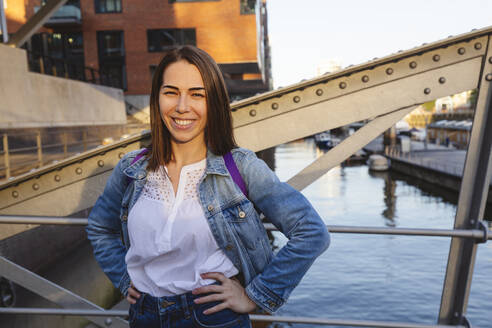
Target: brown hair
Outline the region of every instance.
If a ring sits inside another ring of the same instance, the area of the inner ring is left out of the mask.
[[[149,157],[148,169],[155,171],[159,166],[170,162],[172,155],[171,140],[171,136],[167,128],[161,118],[159,107],[159,97],[160,91],[163,81],[163,74],[166,68],[171,64],[180,60],[184,60],[196,66],[200,72],[204,83],[207,106],[207,121],[205,129],[205,142],[209,150],[218,155],[223,155],[230,151],[237,146],[233,135],[232,120],[228,94],[226,88],[220,69],[211,56],[204,51],[194,46],[183,46],[169,50],[161,60],[154,73],[150,98],[150,109],[151,143],[150,150],[147,156]]]

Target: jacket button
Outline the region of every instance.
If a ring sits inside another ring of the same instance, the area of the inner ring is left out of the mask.
[[[127,221],[127,216],[125,213],[122,217],[123,222],[124,221]]]
[[[245,218],[246,215],[244,211],[240,211],[239,213],[239,217],[241,218]]]
[[[213,205],[208,205],[207,209],[210,211],[213,211],[214,208]]]
[[[233,246],[231,244],[227,244],[229,245],[226,245],[225,249],[229,251],[233,250]]]

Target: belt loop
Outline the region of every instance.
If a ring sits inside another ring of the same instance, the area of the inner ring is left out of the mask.
[[[183,293],[185,294],[180,295],[182,305],[181,303],[181,305],[184,313],[185,319],[189,319],[191,315],[189,305],[188,307],[187,293]]]
[[[145,293],[141,293],[141,296],[139,302],[139,308],[138,310],[141,315],[145,314],[144,313],[144,305],[143,307],[145,297],[146,295]]]

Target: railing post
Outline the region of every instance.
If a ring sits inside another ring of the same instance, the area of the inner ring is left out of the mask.
[[[38,160],[40,168],[43,165],[42,150],[41,136],[41,132],[39,131],[38,131],[36,136],[37,150]]]
[[[488,48],[486,53],[482,60],[481,73],[479,77],[478,98],[472,128],[470,142],[468,146],[454,225],[454,229],[473,229],[481,226],[483,218],[492,171],[492,128],[492,72],[492,59],[492,51],[491,36],[489,33]],[[451,242],[447,265],[447,269],[444,282],[438,324],[461,324],[466,321],[465,316],[471,284],[477,248],[477,244],[473,241],[454,237]]]
[[[45,71],[44,66],[44,61],[43,56],[40,56],[39,59],[40,73],[43,74],[44,74]]]
[[[8,139],[8,135],[5,133],[3,136],[3,143],[4,155],[5,169],[6,171],[5,175],[7,179],[10,178],[10,165],[9,154]]]

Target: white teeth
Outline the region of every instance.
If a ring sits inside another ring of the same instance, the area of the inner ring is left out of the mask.
[[[188,125],[192,123],[194,121],[192,120],[186,120],[174,119],[175,122],[179,125]]]

